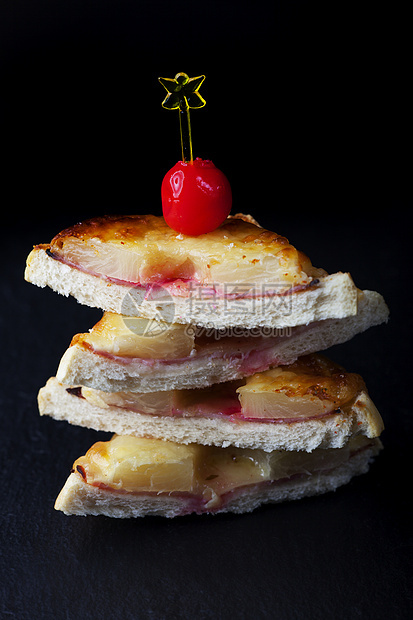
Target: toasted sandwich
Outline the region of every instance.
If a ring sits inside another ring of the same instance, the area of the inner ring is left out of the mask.
[[[363,379],[358,374],[346,372],[342,367],[320,354],[301,357],[291,365],[278,367],[234,382],[225,383],[202,389],[162,391],[145,393],[129,392],[106,392],[83,386],[67,386],[52,377],[40,391],[38,398],[40,413],[77,425],[124,435],[144,436],[184,444],[194,443],[224,447],[231,446],[265,450],[292,450],[311,451],[317,448],[341,448],[351,437],[362,434],[369,438],[378,437],[383,429],[382,419],[369,395]]]
[[[310,453],[274,450],[270,452],[254,449],[205,447],[198,444],[183,445],[154,439],[115,436],[109,441],[95,443],[85,455],[76,460],[69,476],[55,503],[55,508],[69,515],[101,515],[120,518],[153,515],[172,517],[192,514],[232,512],[237,513],[250,512],[263,504],[298,499],[331,491],[348,482],[355,476],[366,472],[371,462],[381,449],[380,440],[356,436],[340,449],[317,449]]]
[[[103,310],[103,318],[87,333],[77,334],[61,360],[57,372],[38,393],[39,413],[73,424],[115,433],[110,441],[96,443],[76,462],[54,506],[67,514],[125,517],[152,515],[171,517],[193,513],[248,512],[262,505],[324,493],[347,483],[354,476],[365,472],[382,447],[379,438],[384,425],[362,379],[318,353],[388,319],[388,308],[378,292],[357,290],[349,273],[327,274],[281,236],[260,227],[251,216],[233,215],[214,231],[195,237],[178,234],[167,226],[163,218],[150,215],[97,217],[75,225],[56,235],[49,244],[36,245],[27,259],[25,279]]]
[[[217,230],[195,237],[178,234],[167,226],[163,218],[151,215],[111,216],[94,218],[66,229],[53,238],[50,244],[36,245],[28,257],[25,278],[38,286],[47,286],[64,295],[72,295],[81,303],[115,313],[152,319],[169,317],[169,322],[197,325],[217,329],[239,326],[249,330],[263,325],[278,328],[309,324],[314,321],[352,316],[357,313],[357,289],[348,273],[327,274],[324,270],[315,268],[307,257],[290,244],[286,238],[260,227],[251,217],[238,214],[229,217]]]
[[[147,392],[177,389],[193,389],[242,378],[275,366],[292,363],[300,356],[323,350],[347,340],[368,328],[387,320],[388,310],[383,298],[377,293],[370,291],[358,292],[358,314],[342,319],[328,319],[314,322],[309,325],[282,329],[272,328],[215,330],[132,317],[107,312],[89,333],[77,334],[62,358],[57,373],[57,378],[61,383],[82,385],[110,392],[118,391]]]

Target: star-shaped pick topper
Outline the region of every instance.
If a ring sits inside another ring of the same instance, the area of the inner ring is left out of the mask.
[[[203,107],[206,103],[198,91],[205,78],[204,74],[190,79],[186,73],[177,73],[174,79],[159,77],[159,81],[167,91],[167,95],[162,103],[162,107],[166,109],[179,109],[179,116],[182,156],[182,162],[192,162],[193,160],[191,127],[189,110]]]
[[[198,91],[205,78],[204,74],[198,77],[190,78],[186,73],[177,73],[174,79],[158,77],[159,81],[164,87],[168,93],[161,105],[166,109],[178,109],[183,112],[192,109],[201,108],[207,103]]]

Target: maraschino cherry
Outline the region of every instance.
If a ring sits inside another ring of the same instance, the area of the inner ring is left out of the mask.
[[[165,220],[170,227],[183,234],[197,236],[214,230],[228,217],[232,204],[232,194],[229,182],[223,172],[216,168],[212,161],[197,158],[192,162],[180,161],[168,171],[163,180],[161,190],[163,212]]]
[[[206,76],[199,76],[191,79],[184,73],[178,73],[174,79],[158,78],[168,93],[161,105],[167,109],[178,109],[179,113],[182,153],[182,160],[169,170],[163,179],[161,191],[163,213],[166,223],[173,229],[180,233],[196,236],[210,232],[214,230],[225,221],[230,212],[232,204],[232,193],[228,178],[209,160],[204,160],[200,158],[193,159],[191,130],[189,110],[203,107],[205,103],[198,90]]]

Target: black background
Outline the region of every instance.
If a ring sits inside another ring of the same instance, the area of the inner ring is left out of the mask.
[[[412,613],[410,468],[412,423],[409,377],[412,321],[410,208],[411,132],[408,93],[408,22],[403,10],[352,2],[207,2],[12,1],[0,7],[2,196],[3,210],[1,312],[1,537],[0,616],[6,618],[247,618],[410,618]],[[161,109],[164,92],[156,77],[173,77],[177,71],[207,75],[201,91],[208,105],[191,113],[195,155],[210,159],[228,175],[233,189],[235,211],[251,213],[265,226],[283,234],[327,271],[350,270],[358,287],[379,290],[391,309],[391,321],[331,350],[331,358],[362,375],[385,421],[384,450],[369,472],[333,494],[259,510],[252,514],[121,521],[98,518],[69,518],[53,510],[53,503],[75,459],[105,434],[39,418],[35,395],[55,369],[73,334],[90,328],[101,313],[23,282],[24,261],[33,244],[47,241],[62,228],[84,218],[105,213],[161,213],[160,186],[164,174],[180,157],[177,114]]]

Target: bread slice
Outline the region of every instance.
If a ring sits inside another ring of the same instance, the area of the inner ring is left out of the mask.
[[[378,437],[383,429],[383,422],[360,376],[346,371],[323,356],[313,355],[301,358],[294,364],[259,373],[240,382],[219,385],[203,390],[187,390],[147,394],[125,393],[108,393],[79,386],[65,386],[52,377],[39,392],[38,399],[40,414],[67,421],[73,424],[124,435],[155,438],[182,444],[199,444],[223,447],[232,446],[270,451],[277,450],[298,450],[310,452],[317,448],[342,448],[352,436],[363,435],[369,438]]]
[[[350,446],[336,450],[316,451],[306,457],[299,453],[289,453],[287,466],[282,452],[274,452],[265,458],[257,451],[249,451],[245,454],[232,448],[218,449],[211,453],[203,453],[200,460],[196,446],[190,448],[196,460],[194,472],[188,471],[191,454],[180,459],[176,455],[170,459],[179,490],[168,484],[168,475],[166,470],[159,471],[160,456],[156,457],[147,465],[148,458],[140,457],[138,452],[133,460],[133,468],[137,474],[138,482],[134,482],[130,467],[122,458],[117,458],[117,470],[114,475],[112,468],[101,479],[95,471],[91,473],[92,483],[89,482],[90,472],[85,457],[78,459],[55,503],[55,508],[69,515],[102,515],[118,518],[141,517],[151,515],[170,517],[208,513],[215,514],[227,512],[238,513],[250,512],[262,505],[299,499],[332,491],[349,482],[353,477],[367,472],[370,464],[381,448],[380,440],[357,440]],[[146,464],[146,471],[140,474],[140,463]],[[147,481],[148,475],[152,476],[149,486]],[[98,450],[104,456],[101,445]]]
[[[321,419],[312,419],[291,423],[275,423],[237,419],[226,417],[181,417],[152,415],[112,406],[100,407],[77,395],[77,388],[62,385],[54,378],[50,378],[47,383],[39,392],[39,406],[40,414],[50,416],[57,420],[63,420],[72,424],[109,432],[163,439],[184,444],[196,442],[205,445],[213,445],[225,447],[231,445],[244,448],[259,448],[268,452],[274,449],[311,451],[318,447],[341,448],[355,433],[362,433],[369,437],[374,437],[380,434],[383,427],[381,418],[375,406],[366,392],[361,392],[349,408]]]
[[[161,217],[149,216],[116,216],[92,219],[63,231],[48,244],[35,246],[28,258],[25,279],[41,287],[48,286],[60,294],[74,296],[80,303],[129,316],[140,315],[147,318],[169,317],[170,322],[196,325],[217,329],[239,326],[249,330],[263,325],[280,328],[307,324],[314,321],[351,316],[357,313],[357,291],[349,273],[328,274],[323,270],[314,268],[309,259],[290,244],[287,239],[257,226],[246,216],[240,215],[228,218],[216,231],[197,237],[178,235],[167,226]]]
[[[57,380],[68,385],[82,385],[109,392],[122,391],[145,392],[200,388],[217,383],[239,379],[270,367],[294,362],[299,356],[325,349],[348,340],[358,333],[388,320],[388,309],[381,295],[372,291],[358,291],[358,310],[356,315],[341,319],[328,319],[314,322],[307,326],[299,326],[263,337],[264,330],[242,336],[225,338],[226,349],[219,333],[213,332],[208,339],[195,337],[194,345],[185,357],[162,359],[149,359],[147,350],[140,356],[137,348],[137,356],[130,353],[125,357],[113,354],[113,349],[106,349],[102,338],[101,350],[91,347],[84,335],[78,335],[63,356],[57,372]]]

